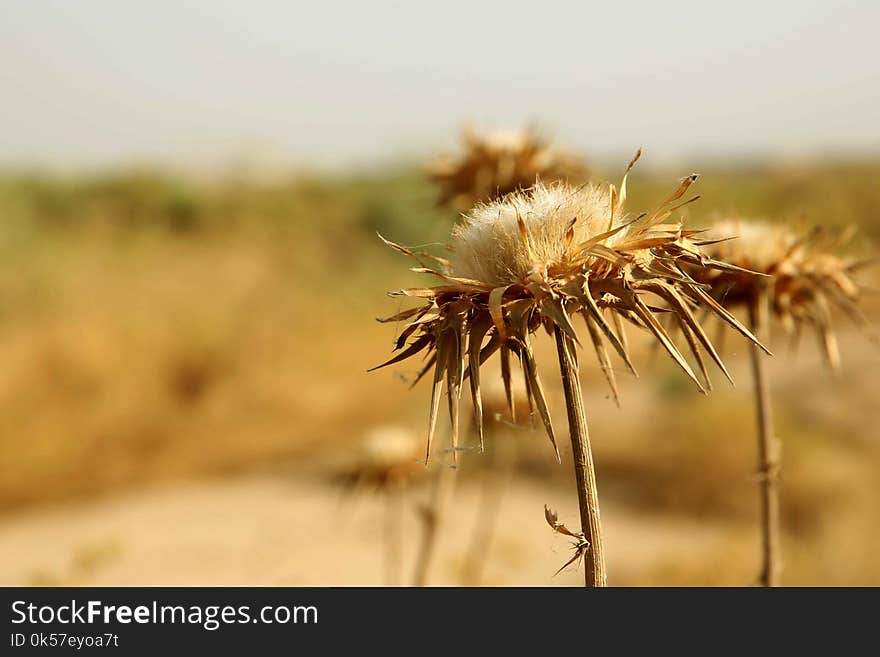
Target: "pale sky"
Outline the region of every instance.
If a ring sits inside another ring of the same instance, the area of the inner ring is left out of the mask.
[[[548,133],[586,153],[618,156],[643,145],[656,161],[698,154],[717,157],[880,150],[880,0],[699,2],[637,0],[589,2],[447,0],[443,2],[210,0],[0,0],[0,165],[106,166],[138,160],[179,161],[222,159],[255,149],[292,162],[319,165],[362,164],[424,154],[451,144],[464,121],[485,128],[513,128],[535,119]]]

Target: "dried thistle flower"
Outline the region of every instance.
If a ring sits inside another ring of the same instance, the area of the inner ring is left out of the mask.
[[[437,184],[441,191],[438,203],[463,211],[471,208],[478,202],[494,200],[514,191],[530,187],[538,180],[548,183],[563,180],[580,181],[586,178],[587,169],[575,155],[550,145],[530,129],[522,132],[481,134],[466,130],[462,134],[463,152],[459,157],[441,156],[429,166],[429,177]]]
[[[755,340],[748,329],[716,302],[681,266],[685,264],[696,270],[711,268],[751,276],[747,271],[707,256],[691,237],[700,231],[684,230],[680,223],[663,223],[683,204],[671,205],[684,195],[697,176],[685,177],[676,192],[653,212],[629,220],[621,213],[626,193],[626,175],[620,192],[590,184],[574,187],[563,183],[547,186],[542,184],[492,203],[479,205],[453,229],[449,260],[419,253],[383,239],[386,244],[420,262],[412,271],[434,275],[444,283],[440,286],[398,290],[388,294],[425,299],[427,303],[379,321],[408,322],[395,343],[399,354],[373,370],[397,363],[424,351],[428,359],[417,380],[433,368],[434,382],[429,428],[429,452],[444,380],[449,388],[453,446],[458,446],[458,403],[465,377],[470,379],[478,429],[481,423],[479,366],[495,353],[500,351],[505,389],[510,387],[509,355],[519,358],[525,373],[527,389],[555,446],[555,437],[533,355],[530,336],[539,328],[559,329],[575,343],[579,341],[570,316],[580,314],[584,318],[600,364],[616,397],[617,389],[605,342],[609,342],[631,372],[636,373],[623,339],[607,322],[603,309],[617,314],[635,325],[649,330],[702,392],[706,390],[655,315],[672,313],[696,338],[689,346],[697,357],[701,346],[727,375],[726,368],[692,312],[701,303],[746,337]],[[668,309],[653,308],[644,299],[649,294],[670,305]]]
[[[712,232],[719,237],[735,235],[736,239],[721,239],[705,246],[705,251],[712,256],[747,269],[766,274],[772,278],[759,278],[728,271],[701,270],[692,272],[693,277],[711,285],[717,298],[728,308],[744,307],[759,315],[765,309],[779,321],[785,331],[796,336],[804,325],[811,325],[816,331],[827,363],[836,370],[840,364],[839,350],[831,319],[831,310],[836,307],[867,329],[868,322],[858,305],[860,289],[851,274],[868,262],[835,253],[852,238],[853,230],[846,230],[835,236],[818,230],[800,233],[784,225],[736,219],[718,222]]]
[[[654,314],[667,311],[678,318],[699,363],[701,346],[727,375],[718,354],[692,312],[701,303],[753,342],[754,336],[682,269],[683,265],[741,271],[705,255],[679,222],[665,223],[678,208],[698,197],[677,204],[697,177],[689,175],[655,211],[628,220],[623,214],[627,178],[624,174],[619,195],[614,186],[606,189],[594,185],[544,184],[474,208],[452,232],[450,260],[416,252],[385,240],[388,245],[420,262],[412,271],[430,274],[443,281],[439,286],[401,290],[390,294],[426,299],[425,305],[400,312],[384,322],[409,321],[397,339],[396,348],[400,353],[379,367],[390,365],[424,352],[427,361],[416,380],[434,369],[426,461],[430,455],[443,386],[446,382],[454,455],[459,438],[459,404],[465,379],[469,379],[481,449],[483,441],[479,367],[495,352],[500,352],[503,382],[509,390],[511,354],[519,360],[525,376],[526,386],[559,458],[555,432],[532,348],[531,334],[543,327],[555,336],[568,413],[585,540],[591,545],[592,562],[587,574],[588,585],[605,583],[594,474],[577,373],[577,334],[570,317],[582,314],[602,368],[616,398],[616,384],[605,342],[609,342],[630,370],[635,373],[624,341],[606,320],[603,309],[651,332],[701,391],[705,389]],[[648,294],[667,304],[667,309],[654,308],[644,300]],[[639,156],[638,152],[627,169],[627,175]]]

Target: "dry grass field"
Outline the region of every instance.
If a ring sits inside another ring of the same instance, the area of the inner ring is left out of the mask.
[[[417,170],[403,169],[345,176],[205,180],[144,169],[78,177],[9,172],[0,175],[0,501],[0,584],[384,584],[387,523],[398,522],[402,568],[397,580],[408,584],[419,532],[418,503],[429,494],[431,472],[416,476],[391,515],[381,494],[341,486],[339,473],[351,466],[369,432],[391,424],[423,441],[429,386],[407,389],[416,364],[365,373],[390,354],[396,327],[372,321],[399,309],[384,291],[419,281],[404,258],[381,245],[375,231],[402,244],[443,243],[456,216],[433,207],[434,193]],[[715,374],[716,391],[704,398],[645,341],[633,336],[639,385],[620,372],[622,409],[614,407],[599,369],[587,358],[582,373],[607,533],[610,584],[634,585],[753,584],[758,571],[756,461],[746,344],[730,331],[723,349],[738,385],[732,389]],[[880,349],[843,317],[838,318],[844,371],[836,377],[824,369],[814,340],[806,338],[795,353],[776,335],[772,373],[779,434],[784,443],[782,498],[786,584],[880,584],[880,409]],[[515,452],[515,464],[491,506],[486,503],[493,459],[466,451],[440,543],[432,584],[474,583],[468,576],[477,526],[493,519],[481,583],[572,586],[582,579],[573,571],[552,575],[568,558],[568,545],[543,522],[543,506],[550,503],[566,521],[577,519],[567,442],[559,467],[542,431],[496,423],[486,438]],[[690,227],[731,212],[783,221],[860,226],[856,248],[870,254],[880,236],[880,164],[858,162],[699,167],[701,200],[683,211]],[[631,177],[630,212],[651,208],[685,172],[644,168]],[[876,269],[865,273],[868,316],[880,320]],[[544,376],[562,434],[565,430],[558,377]],[[596,173],[617,180],[619,167]],[[447,428],[441,424],[437,444],[445,444]]]

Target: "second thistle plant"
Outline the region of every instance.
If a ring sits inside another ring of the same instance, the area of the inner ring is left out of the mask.
[[[401,290],[390,294],[424,299],[424,303],[384,320],[407,323],[395,343],[399,353],[380,367],[423,353],[428,358],[418,377],[433,373],[426,460],[430,455],[443,386],[447,387],[453,454],[459,439],[459,405],[466,379],[469,383],[481,448],[483,439],[479,368],[493,354],[499,353],[505,387],[509,388],[512,356],[521,364],[528,393],[559,459],[555,430],[533,350],[532,335],[542,327],[554,336],[568,417],[580,511],[586,586],[606,586],[606,574],[595,472],[578,374],[578,336],[572,317],[581,314],[603,372],[616,396],[615,376],[608,353],[608,344],[635,374],[625,341],[605,318],[609,312],[649,331],[700,390],[706,390],[655,314],[661,311],[648,303],[651,298],[664,302],[692,337],[689,346],[700,363],[701,348],[726,372],[723,364],[692,310],[702,304],[753,342],[756,338],[683,270],[683,265],[729,271],[743,271],[705,255],[694,232],[669,219],[684,203],[679,202],[697,176],[689,176],[655,211],[630,219],[622,213],[626,192],[626,174],[619,190],[594,185],[542,184],[475,208],[452,231],[449,260],[417,252],[387,241],[389,245],[419,262],[414,271],[440,278],[438,286]]]
[[[715,296],[729,309],[743,308],[747,311],[752,330],[763,340],[769,340],[770,318],[776,318],[785,330],[796,337],[806,325],[814,328],[827,363],[833,370],[840,366],[839,348],[832,324],[832,309],[837,308],[867,329],[868,323],[859,306],[860,289],[853,277],[853,272],[872,261],[861,261],[838,254],[838,250],[852,235],[846,231],[834,236],[817,231],[800,233],[785,226],[759,221],[732,220],[718,223],[713,229],[720,239],[707,245],[710,255],[763,274],[767,277],[744,276],[736,271],[693,270],[694,277],[710,285]],[[762,355],[753,348],[751,356],[756,410],[760,483],[762,562],[759,579],[763,586],[777,586],[780,581],[782,566],[778,476],[780,467],[779,444],[775,435],[769,385]],[[722,239],[731,235],[738,235],[734,240]]]

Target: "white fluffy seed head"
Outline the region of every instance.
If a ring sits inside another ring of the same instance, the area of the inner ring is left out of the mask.
[[[534,272],[563,261],[566,254],[566,234],[575,219],[572,245],[576,245],[608,230],[611,209],[610,194],[607,188],[594,185],[572,186],[563,182],[548,186],[538,183],[534,188],[512,194],[498,201],[480,205],[465,215],[451,233],[451,270],[454,275],[500,286],[523,282]],[[519,227],[518,217],[522,218],[529,234],[529,248],[524,244]],[[610,247],[621,240],[625,230],[603,242]],[[614,224],[620,225],[622,218],[617,215]]]

